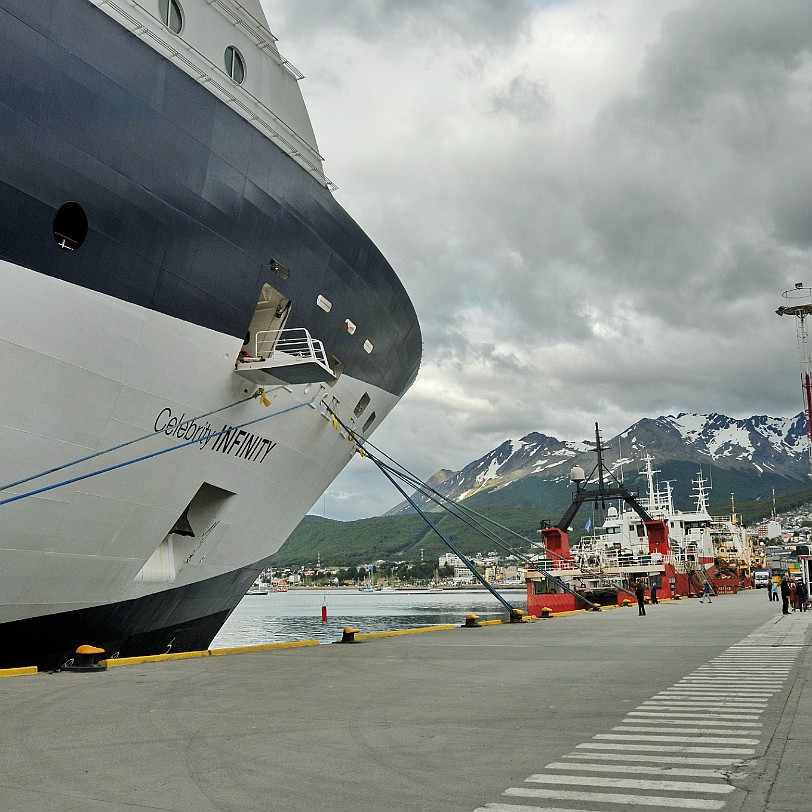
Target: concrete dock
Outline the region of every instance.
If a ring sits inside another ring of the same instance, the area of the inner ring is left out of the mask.
[[[122,666],[97,674],[57,673],[0,679],[0,811],[16,812],[54,808],[62,812],[264,810],[347,812],[393,810],[440,810],[444,812],[504,812],[709,809],[779,812],[812,809],[812,679],[812,613],[783,615],[762,590],[715,598],[710,606],[693,599],[650,606],[642,618],[635,607],[557,617],[528,623],[428,632],[359,642]]]

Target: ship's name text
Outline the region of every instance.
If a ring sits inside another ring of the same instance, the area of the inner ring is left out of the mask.
[[[173,416],[171,409],[166,407],[157,415],[153,431],[188,442],[197,442],[202,450],[208,447],[212,450],[251,461],[262,463],[270,452],[276,445],[276,441],[224,424],[220,430],[215,430],[208,420],[205,424],[185,419],[185,413],[179,417]]]

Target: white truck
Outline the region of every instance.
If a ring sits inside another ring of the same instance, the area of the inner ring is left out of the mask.
[[[770,586],[772,579],[772,571],[769,569],[755,569],[753,575],[755,588],[757,589]]]

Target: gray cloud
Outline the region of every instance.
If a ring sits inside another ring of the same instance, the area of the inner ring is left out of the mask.
[[[505,45],[521,34],[527,19],[533,12],[535,4],[527,0],[468,0],[464,3],[438,3],[434,0],[354,0],[338,3],[332,0],[263,0],[271,29],[283,31],[288,38],[318,36],[324,32],[339,34],[342,38],[348,34],[361,40],[377,43],[399,41],[404,49],[410,46],[404,38],[429,39],[438,34],[446,41],[450,39],[461,45],[482,40]]]
[[[555,3],[505,2],[429,3],[265,0],[269,21],[283,52],[308,76],[302,85],[329,176],[339,184],[338,199],[368,232],[398,271],[421,317],[425,348],[423,370],[414,387],[374,437],[376,443],[426,478],[440,467],[458,468],[510,437],[536,430],[571,440],[587,436],[596,419],[611,433],[644,416],[681,411],[720,411],[736,416],[797,413],[801,407],[793,323],[773,315],[784,290],[801,280],[811,283],[812,199],[812,19],[806,2],[735,0],[566,0]],[[343,518],[381,512],[399,499],[355,462],[327,494],[327,514]]]
[[[517,75],[510,80],[505,87],[494,92],[492,99],[494,113],[508,113],[525,124],[534,122],[546,115],[552,106],[553,100],[549,87],[540,82],[529,80],[524,75]]]

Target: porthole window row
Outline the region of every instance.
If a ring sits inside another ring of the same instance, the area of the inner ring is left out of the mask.
[[[184,14],[179,0],[158,0],[158,8],[159,18],[163,25],[178,36],[184,28]],[[241,84],[245,81],[246,73],[246,66],[244,58],[238,49],[230,44],[224,51],[224,65],[227,75],[237,84]]]

